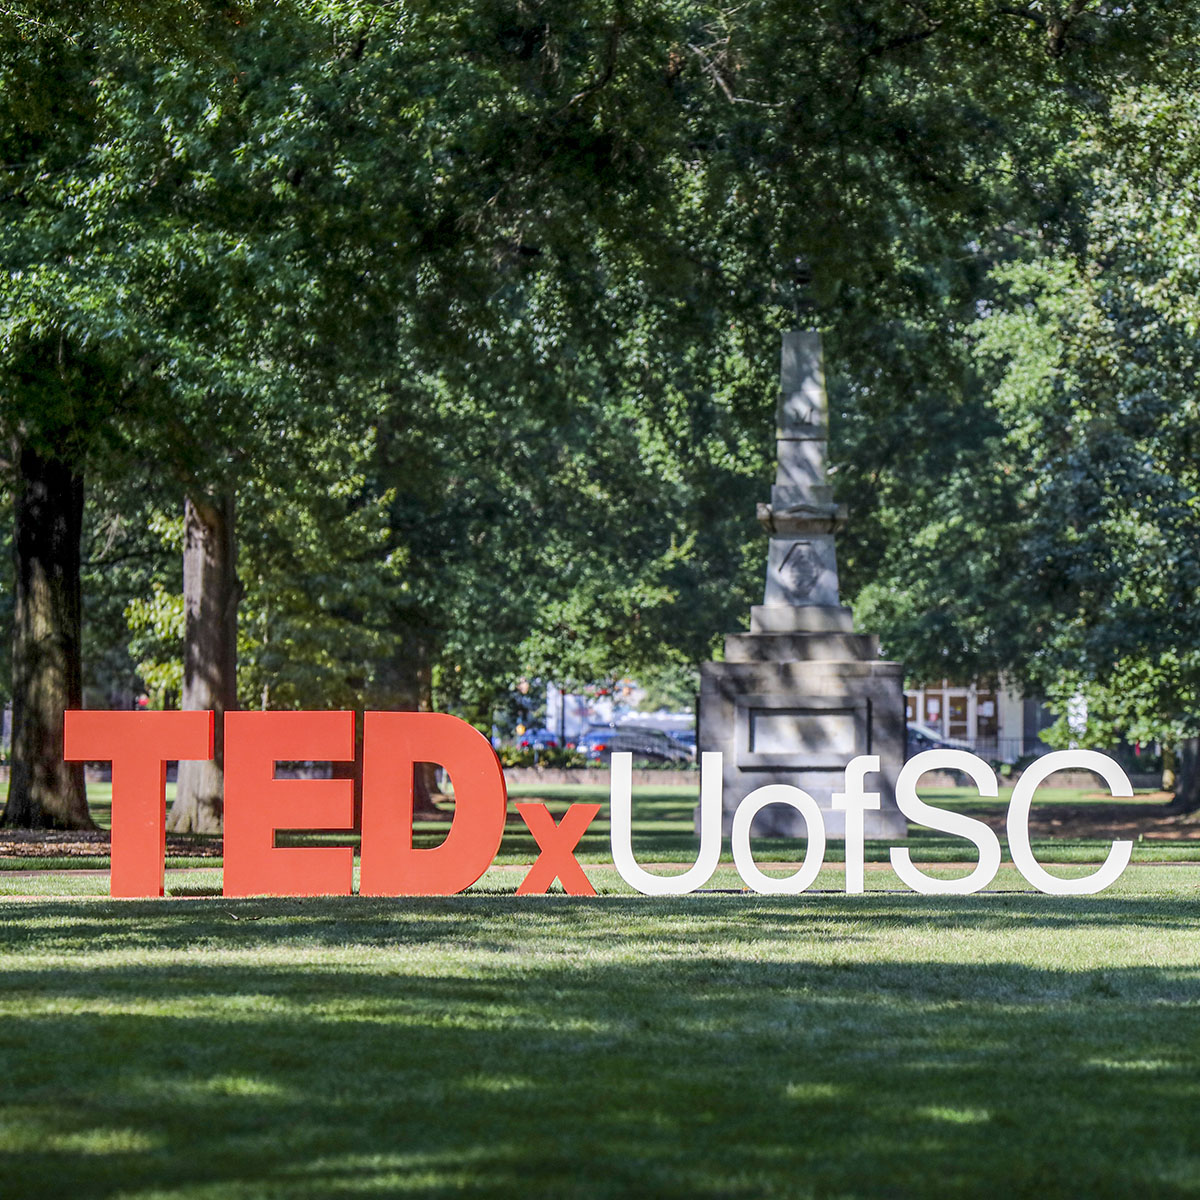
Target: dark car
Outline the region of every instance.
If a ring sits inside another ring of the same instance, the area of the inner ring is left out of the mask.
[[[697,752],[696,731],[690,730],[668,730],[667,733],[672,739],[688,750],[690,757],[694,759]]]
[[[684,764],[690,762],[692,755],[685,747],[660,730],[631,726],[611,726],[590,729],[580,737],[576,749],[589,760],[608,762],[613,752],[627,752],[637,759]]]
[[[542,750],[559,747],[559,739],[553,732],[544,728],[526,729],[523,734],[519,735],[517,741],[517,746],[522,749]]]
[[[609,752],[609,743],[611,739],[611,729],[607,727],[593,727],[580,734],[574,745],[574,749],[580,754],[589,759],[596,759]]]
[[[952,739],[947,739],[928,727],[916,724],[908,724],[906,734],[906,758],[910,758],[919,753],[933,749],[950,749],[971,750],[970,744]]]

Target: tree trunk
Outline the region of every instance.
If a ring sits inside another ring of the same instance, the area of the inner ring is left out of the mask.
[[[437,765],[427,762],[416,762],[414,769],[414,815],[436,815],[439,811],[433,799],[439,794],[436,774]],[[433,708],[432,697],[432,669],[428,659],[423,655],[415,665],[414,675],[417,692],[417,697],[414,711],[431,712]]]
[[[1174,792],[1176,788],[1176,754],[1174,748],[1163,744],[1162,752],[1161,790],[1165,792]]]
[[[15,453],[18,470],[14,501],[15,600],[13,634],[13,701],[12,760],[8,798],[2,821],[5,826],[27,828],[95,829],[87,807],[82,763],[63,762],[63,711],[82,706],[80,569],[84,479],[74,465],[44,456],[27,444],[19,444]]]
[[[227,494],[217,497],[185,500],[185,542],[183,568],[185,613],[184,673],[180,706],[185,710],[213,710],[215,714],[215,757],[211,762],[180,761],[176,797],[167,822],[169,831],[214,833],[222,830],[223,800],[223,712],[236,707],[236,653],[237,609],[241,590],[236,574],[234,496]]]
[[[1191,813],[1200,810],[1200,738],[1192,738],[1182,739],[1175,748],[1176,786],[1173,800],[1169,806],[1170,810],[1177,813]]]
[[[398,711],[432,711],[432,671],[427,648],[423,642],[415,638],[405,638],[405,647],[378,672],[375,689],[379,695],[381,707]],[[441,812],[433,801],[437,793],[436,768],[433,764],[417,762],[414,769],[414,817],[438,816]],[[358,770],[361,776],[361,757]]]

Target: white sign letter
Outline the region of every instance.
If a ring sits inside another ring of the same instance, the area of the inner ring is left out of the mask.
[[[881,806],[880,794],[864,792],[865,774],[880,771],[880,758],[876,755],[861,755],[853,758],[845,770],[845,793],[834,793],[831,798],[833,810],[845,810],[845,890],[847,894],[861,894],[864,890],[864,811],[879,810]]]
[[[1032,799],[1037,788],[1051,773],[1068,769],[1093,771],[1104,779],[1114,797],[1128,797],[1134,794],[1127,776],[1118,764],[1106,756],[1090,750],[1054,751],[1042,757],[1024,771],[1013,791],[1007,818],[1007,833],[1013,861],[1027,881],[1044,893],[1059,895],[1081,895],[1097,893],[1116,881],[1130,861],[1132,842],[1128,840],[1114,841],[1105,861],[1098,870],[1087,876],[1065,879],[1050,875],[1036,861],[1030,844],[1028,824]]]
[[[935,749],[919,753],[905,763],[898,777],[896,787],[897,803],[902,813],[910,820],[938,831],[965,838],[975,844],[979,853],[979,863],[970,874],[960,879],[942,879],[930,877],[913,866],[908,848],[893,848],[890,853],[893,869],[906,885],[921,894],[970,894],[987,886],[995,876],[1001,861],[1001,848],[996,834],[984,823],[961,814],[933,807],[919,799],[915,785],[923,773],[934,770],[958,770],[972,777],[981,797],[997,797],[998,789],[995,774],[985,761],[965,751],[950,749]]]
[[[700,845],[696,864],[679,876],[661,876],[644,871],[635,861],[632,850],[632,753],[618,752],[611,755],[610,836],[613,861],[621,877],[637,891],[650,895],[682,895],[693,891],[709,880],[718,865],[721,847],[722,787],[722,755],[718,752],[706,752],[701,755]]]
[[[735,811],[732,829],[732,851],[735,864],[744,882],[755,891],[764,894],[797,894],[804,891],[815,880],[822,865],[826,841],[824,823],[817,802],[806,792],[790,785],[774,784],[757,788],[744,798]],[[804,817],[808,832],[808,844],[802,866],[791,876],[779,878],[764,875],[755,865],[750,845],[750,831],[753,820],[763,808],[772,803],[783,803],[795,808]]]

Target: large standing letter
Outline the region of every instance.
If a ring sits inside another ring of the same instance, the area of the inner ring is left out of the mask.
[[[1114,841],[1105,861],[1097,871],[1082,877],[1063,879],[1049,874],[1036,861],[1030,844],[1028,823],[1033,796],[1038,786],[1053,772],[1068,769],[1093,771],[1104,779],[1114,797],[1128,797],[1134,794],[1129,779],[1119,765],[1107,756],[1088,750],[1051,752],[1037,760],[1024,771],[1014,789],[1007,816],[1007,833],[1013,861],[1027,881],[1044,893],[1060,895],[1080,895],[1097,893],[1115,882],[1130,861],[1132,842],[1128,840]]]
[[[975,844],[979,852],[979,862],[971,874],[959,879],[941,879],[928,876],[913,866],[908,848],[895,847],[889,852],[893,869],[906,885],[921,894],[970,894],[987,886],[995,876],[1001,861],[1001,848],[996,834],[984,823],[959,813],[936,808],[925,803],[917,796],[916,785],[922,773],[938,769],[961,771],[974,779],[981,797],[994,797],[999,794],[995,774],[985,761],[966,751],[950,749],[934,749],[917,754],[905,763],[897,779],[896,792],[898,807],[908,819],[938,831],[967,839]]]
[[[121,898],[164,896],[166,763],[175,760],[205,760],[213,755],[214,719],[212,711],[108,711],[70,710],[64,713],[64,760],[69,761],[112,761],[111,857],[110,895]]]
[[[295,780],[274,778],[277,761],[353,761],[355,753],[353,712],[238,711],[225,713],[224,852],[223,895],[349,895],[353,888],[353,850],[352,846],[275,847],[276,829],[345,829],[349,836],[353,823],[353,781],[349,779]]]
[[[800,894],[815,881],[822,866],[826,842],[825,828],[819,807],[811,795],[799,788],[784,783],[758,787],[744,798],[735,811],[732,830],[732,851],[735,864],[743,880],[755,891],[764,894]],[[763,808],[772,803],[786,804],[800,812],[806,822],[808,837],[805,857],[801,866],[793,875],[781,878],[769,877],[759,870],[754,862],[750,842],[750,832],[753,820]]]
[[[443,713],[369,712],[365,715],[360,895],[448,895],[464,890],[483,876],[500,847],[507,811],[507,794],[501,765],[487,738],[465,721]],[[431,849],[415,849],[412,842],[415,763],[434,762],[448,770],[454,786],[456,808],[444,843]]]
[[[861,894],[864,890],[864,864],[865,852],[864,811],[880,810],[881,804],[880,794],[864,792],[865,774],[880,771],[880,757],[876,755],[859,755],[852,759],[845,770],[845,793],[834,793],[831,797],[832,809],[845,811],[845,890],[847,894]]]
[[[518,803],[515,807],[533,835],[540,851],[538,858],[516,891],[518,895],[545,894],[556,877],[560,879],[566,894],[594,896],[596,891],[574,855],[574,849],[601,807],[597,804],[571,804],[557,825],[545,804],[539,803]]]
[[[610,836],[613,859],[621,878],[636,890],[648,895],[680,895],[694,891],[711,877],[719,862],[721,845],[722,755],[718,752],[706,752],[701,755],[700,844],[697,860],[692,868],[678,876],[661,876],[644,871],[635,861],[632,850],[632,753],[618,752],[611,755]]]

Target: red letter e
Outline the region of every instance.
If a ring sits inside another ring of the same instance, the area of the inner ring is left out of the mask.
[[[259,895],[293,896],[350,895],[353,883],[353,850],[352,846],[276,847],[276,829],[344,828],[350,834],[354,815],[353,781],[349,779],[275,779],[276,761],[353,761],[355,754],[355,716],[354,712],[238,711],[225,713],[224,896],[232,897]]]

